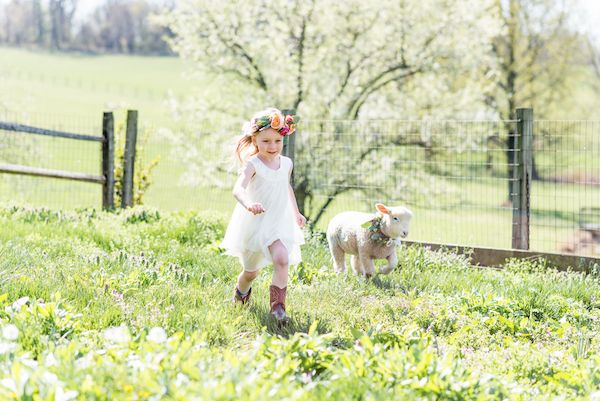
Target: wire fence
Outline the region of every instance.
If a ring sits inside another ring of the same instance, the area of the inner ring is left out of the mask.
[[[515,131],[515,121],[388,121],[344,122],[309,121],[304,124],[298,139],[298,152],[296,156],[297,176],[312,182],[306,208],[318,227],[323,228],[333,215],[343,210],[375,211],[375,203],[380,202],[391,206],[408,205],[416,217],[410,236],[414,240],[441,243],[510,248],[512,217],[510,162],[506,159],[508,134]]]
[[[322,230],[336,213],[347,210],[374,211],[374,203],[408,206],[415,215],[409,239],[426,242],[507,249],[511,248],[515,209],[515,169],[519,167],[515,144],[518,140],[517,121],[331,121],[304,120],[296,133],[294,184],[297,198],[306,215],[316,228]],[[592,256],[600,256],[600,121],[534,121],[533,126],[533,164],[530,205],[530,249],[537,251],[560,252]],[[149,166],[154,160],[159,162],[150,173],[151,183],[143,199],[146,205],[168,210],[214,210],[228,217],[235,204],[231,191],[235,178],[235,169],[230,168],[231,157],[224,157],[219,144],[226,136],[210,136],[214,128],[207,123],[186,135],[185,143],[175,144],[173,138],[142,128],[139,140],[141,166]],[[99,172],[100,154],[98,145],[53,138],[42,138],[0,131],[0,161],[43,167],[92,173]],[[101,190],[93,184],[1,174],[0,179],[0,201],[50,207],[75,208],[101,206]],[[94,135],[101,134],[101,116],[83,119],[28,115],[5,115],[0,120],[27,123],[47,128]],[[233,122],[226,128],[228,137],[239,129],[241,123]]]
[[[537,242],[536,246],[545,249],[552,249],[558,252],[572,253],[586,255],[600,255],[600,189],[600,121],[534,121],[534,172],[531,202],[532,206],[531,221],[532,236]]]
[[[101,143],[74,141],[70,139],[33,135],[16,132],[0,130],[0,164],[14,164],[41,168],[99,175],[101,162]],[[96,184],[9,174],[0,174],[0,200],[5,203],[24,204],[57,208],[80,208],[94,206],[101,206],[101,190]],[[102,115],[98,114],[97,121],[92,118],[66,114],[62,115],[55,115],[1,111],[0,121],[18,123],[53,130],[97,136],[102,135]]]

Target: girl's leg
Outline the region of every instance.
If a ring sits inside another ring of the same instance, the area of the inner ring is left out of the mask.
[[[256,279],[258,272],[259,271],[253,271],[251,272],[243,270],[238,277],[237,286],[237,288],[240,292],[244,294],[248,292],[254,279]]]
[[[287,318],[285,310],[285,301],[287,289],[288,273],[288,254],[287,250],[281,241],[279,239],[269,246],[269,248],[272,258],[274,269],[272,284],[270,287],[270,304],[271,314],[280,322],[285,321]]]
[[[270,245],[269,248],[274,266],[274,270],[272,284],[279,288],[283,288],[287,287],[288,275],[289,270],[288,261],[288,252],[286,248],[280,240],[277,240]]]
[[[234,290],[234,300],[244,304],[249,301],[252,282],[256,279],[258,273],[258,269],[257,267],[262,255],[259,253],[250,254],[244,255],[241,261],[243,265],[243,271],[239,274],[236,286]]]

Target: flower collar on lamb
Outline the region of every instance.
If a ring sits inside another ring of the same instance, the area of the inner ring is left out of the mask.
[[[297,123],[299,120],[299,116],[289,115],[284,115],[277,109],[273,108],[267,110],[267,114],[256,116],[248,123],[244,127],[244,134],[249,136],[268,128],[272,128],[279,132],[280,136],[288,136],[295,132]]]
[[[383,246],[390,246],[394,244],[394,239],[390,237],[383,233],[381,229],[383,216],[378,214],[377,216],[361,225],[362,227],[368,229],[369,233],[369,238],[377,244]]]

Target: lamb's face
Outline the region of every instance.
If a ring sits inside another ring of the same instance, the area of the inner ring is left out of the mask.
[[[399,206],[397,207],[386,207],[385,211],[378,207],[378,210],[383,213],[382,227],[385,234],[392,238],[399,238],[397,237],[405,238],[409,232],[412,213],[405,207]]]

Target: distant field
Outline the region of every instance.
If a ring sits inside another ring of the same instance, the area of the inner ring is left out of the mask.
[[[190,67],[178,58],[122,56],[99,56],[41,53],[0,47],[0,87],[3,93],[11,94],[6,100],[12,111],[24,111],[34,119],[42,119],[46,116],[50,119],[54,115],[80,116],[79,118],[101,118],[101,111],[118,107],[139,109],[142,120],[154,124],[168,124],[172,122],[171,117],[164,104],[169,94],[178,97],[187,96],[195,84],[184,77]]]

